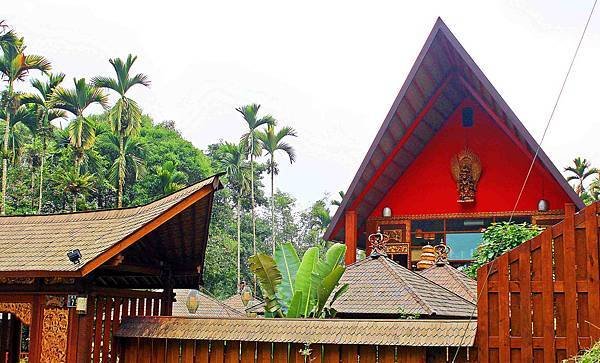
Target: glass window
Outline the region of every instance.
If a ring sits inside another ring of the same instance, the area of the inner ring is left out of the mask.
[[[446,244],[450,247],[449,260],[471,260],[473,252],[482,240],[482,233],[446,233]]]
[[[517,216],[512,218],[512,222],[516,224],[529,223],[531,223],[531,217],[527,216]],[[510,217],[506,216],[508,217],[498,217],[496,218],[496,222],[506,222],[510,220]]]
[[[476,218],[472,219],[447,219],[446,230],[449,231],[479,231],[483,228],[487,227],[491,224],[492,220],[491,218]]]
[[[414,220],[411,224],[411,229],[414,231],[418,230],[425,231],[431,231],[435,232],[444,231],[444,221],[442,220]]]

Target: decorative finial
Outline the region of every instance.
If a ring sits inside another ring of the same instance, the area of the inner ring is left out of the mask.
[[[386,244],[389,239],[387,235],[382,233],[380,227],[378,227],[377,232],[372,234],[368,236],[368,240],[371,245],[372,251],[369,257],[376,258],[382,256],[387,256],[386,249]]]
[[[435,261],[436,265],[441,266],[448,264],[448,253],[449,255],[451,249],[448,245],[444,244],[439,244],[434,247],[436,255],[436,257]]]

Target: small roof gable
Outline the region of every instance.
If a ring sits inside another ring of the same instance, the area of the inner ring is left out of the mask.
[[[418,272],[420,275],[452,292],[468,301],[469,301],[476,305],[477,295],[477,284],[476,280],[470,278],[464,273],[446,263],[447,264],[437,264],[424,270]]]
[[[173,302],[172,311],[172,316],[187,317],[220,318],[227,318],[244,317],[245,314],[202,292],[199,295],[199,307],[196,313],[192,314],[187,310],[186,302],[190,289],[175,289],[174,292],[176,294],[175,298],[175,302]]]
[[[413,272],[385,257],[368,257],[363,260],[348,266],[339,284],[349,283],[349,289],[332,306],[339,314],[356,316],[373,315],[379,316],[390,315],[398,316],[402,315],[441,316],[445,317],[466,318],[470,317],[476,309],[475,305],[450,291],[418,274]]]
[[[512,138],[524,152],[533,157],[539,145],[534,139],[480,69],[439,17],[417,58],[350,185],[324,236],[326,240],[343,240],[344,232],[344,215],[347,210],[358,211],[358,226],[364,225],[365,220],[407,168],[417,157],[462,101],[468,98],[474,99],[492,118],[504,132]],[[585,205],[541,148],[537,157],[540,164],[557,182],[577,207],[581,208]]]
[[[171,258],[164,252],[181,249],[174,256],[183,256],[176,266],[182,269],[172,274],[182,273],[188,281],[198,280],[197,266],[202,265],[203,250],[206,243],[213,193],[221,187],[218,174],[189,186],[179,191],[143,206],[120,209],[47,215],[10,216],[0,217],[0,249],[3,253],[0,257],[0,275],[19,277],[41,277],[48,276],[83,277],[114,257],[125,252],[125,263],[130,260],[135,262],[136,266],[147,266],[151,257],[164,259]],[[71,263],[66,253],[79,248],[82,257],[79,264]],[[188,224],[194,232],[193,236],[175,234],[177,229],[184,229]],[[165,256],[154,256],[149,246],[154,250],[162,248]],[[114,261],[111,267],[118,271],[119,261]],[[188,279],[191,271],[195,275]],[[186,256],[195,261],[185,260]]]

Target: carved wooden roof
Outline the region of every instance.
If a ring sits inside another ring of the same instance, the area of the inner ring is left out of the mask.
[[[199,282],[198,265],[202,267],[214,191],[220,188],[219,175],[206,179],[146,205],[130,208],[49,215],[12,216],[0,217],[0,277],[45,277],[49,276],[82,277],[99,268],[104,272],[97,275],[99,285],[139,288],[160,288],[160,269],[170,265],[170,272],[175,278],[177,287],[193,286]],[[71,263],[66,253],[78,248],[82,255],[80,264]]]

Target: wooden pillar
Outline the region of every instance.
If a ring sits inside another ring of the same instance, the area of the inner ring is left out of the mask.
[[[345,261],[346,265],[356,262],[357,236],[358,232],[357,219],[357,215],[356,211],[347,211],[345,215],[345,243],[347,248],[345,257]]]

